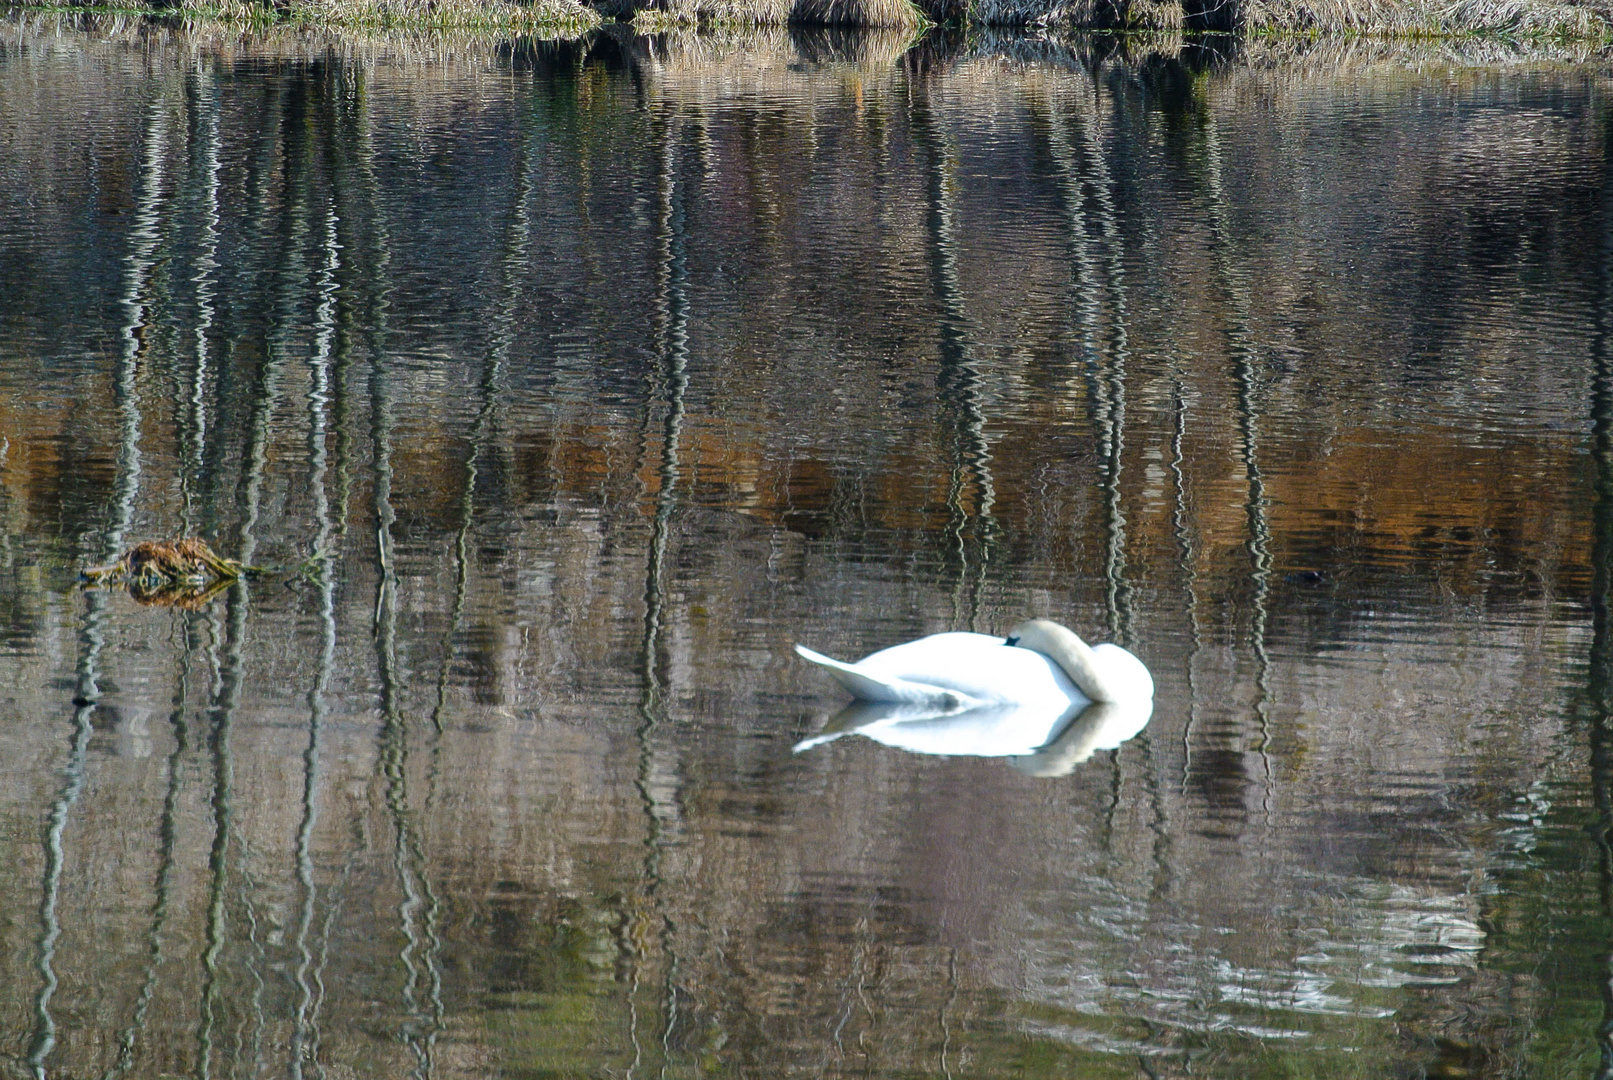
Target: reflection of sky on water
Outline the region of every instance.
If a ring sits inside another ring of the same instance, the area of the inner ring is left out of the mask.
[[[1486,936],[1468,914],[1472,904],[1464,898],[1422,893],[1404,886],[1384,891],[1368,885],[1348,904],[1337,903],[1313,911],[1313,917],[1345,921],[1298,930],[1293,936],[1303,949],[1287,968],[1252,968],[1191,950],[1161,953],[1157,963],[1122,971],[1055,967],[1034,969],[1027,981],[1032,998],[1075,1012],[1113,1018],[1135,1012],[1153,1022],[1190,1032],[1236,1031],[1259,1039],[1309,1039],[1325,1032],[1324,1028],[1281,1023],[1284,1013],[1320,1017],[1392,1018],[1399,1010],[1374,1000],[1374,990],[1457,985],[1475,970]],[[1031,1027],[1080,1044],[1104,1037],[1075,1025],[1048,1028],[1032,1023]],[[1226,942],[1238,931],[1224,927],[1219,936]],[[1437,966],[1442,972],[1419,970]],[[1043,954],[1050,961],[1057,951]]]

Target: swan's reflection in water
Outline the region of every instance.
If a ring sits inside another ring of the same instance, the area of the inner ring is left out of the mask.
[[[1052,777],[1067,775],[1098,751],[1114,749],[1140,732],[1152,717],[1152,699],[1125,703],[1093,703],[1053,713],[1046,709],[1016,705],[991,705],[944,713],[932,707],[856,701],[831,718],[821,733],[798,742],[793,750],[798,753],[854,733],[883,744],[916,753],[952,756],[1007,757],[1011,766],[1031,776]]]

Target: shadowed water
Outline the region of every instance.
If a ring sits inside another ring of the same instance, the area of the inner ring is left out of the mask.
[[[1588,1076],[1610,1066],[1613,456],[1607,79],[1603,67],[1441,46],[1143,45],[759,34],[743,39],[640,39],[616,30],[571,43],[251,36],[37,16],[0,23],[0,980],[0,1076],[129,1076]],[[842,659],[943,629],[998,633],[1034,615],[1134,649],[1158,683],[1152,720],[1110,737],[1080,717],[1036,757],[936,756],[922,739],[841,734],[842,692],[792,653],[796,641]],[[303,572],[235,583],[208,602],[163,607],[73,583],[135,542],[184,534],[250,564]]]

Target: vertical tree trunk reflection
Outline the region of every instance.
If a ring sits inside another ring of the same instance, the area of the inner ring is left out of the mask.
[[[638,1034],[638,990],[652,937],[658,940],[662,964],[660,1058],[664,1072],[670,1052],[670,1038],[676,1019],[676,960],[673,950],[674,926],[661,895],[664,853],[671,838],[681,830],[680,766],[672,743],[658,736],[666,707],[660,672],[660,636],[663,628],[667,553],[680,480],[679,449],[686,406],[688,343],[687,250],[685,193],[678,181],[678,118],[670,104],[659,105],[651,128],[658,153],[656,256],[656,333],[661,353],[659,386],[647,401],[646,420],[655,413],[657,401],[664,412],[661,435],[661,456],[645,573],[643,633],[639,653],[643,680],[637,738],[641,754],[635,783],[645,812],[646,829],[641,911],[630,934],[633,949],[630,1033],[634,1056],[630,1077],[643,1060],[643,1047]]]
[[[1104,104],[1099,88],[1082,83],[1072,91],[1079,95],[1075,103],[1057,99],[1045,100],[1036,132],[1045,136],[1048,156],[1054,165],[1070,259],[1070,307],[1075,325],[1069,331],[1089,395],[1091,413],[1098,428],[1104,510],[1104,592],[1108,638],[1127,647],[1134,645],[1135,615],[1131,587],[1127,579],[1127,525],[1122,488],[1126,427],[1126,376],[1129,357],[1129,311],[1117,183],[1099,132]],[[1165,807],[1155,770],[1150,736],[1145,732],[1137,738],[1156,836],[1156,881],[1164,882]],[[1105,848],[1111,851],[1119,812],[1124,802],[1125,764],[1120,749],[1110,755],[1111,776],[1104,824]]]
[[[1602,979],[1603,1020],[1597,1031],[1598,1059],[1597,1080],[1613,1079],[1613,342],[1613,193],[1604,187],[1600,204],[1601,229],[1592,344],[1593,380],[1590,408],[1592,427],[1591,449],[1595,466],[1595,500],[1592,525],[1592,575],[1591,590],[1592,634],[1588,670],[1590,717],[1590,779],[1597,818],[1594,833],[1598,844],[1602,911],[1609,951]],[[1613,165],[1613,129],[1604,123],[1604,161]]]
[[[178,424],[180,444],[187,449],[178,466],[181,497],[181,531],[190,536],[200,530],[196,501],[200,494],[209,424],[207,401],[213,378],[210,336],[216,319],[217,258],[220,235],[220,104],[211,62],[198,59],[186,82],[186,94],[194,114],[192,143],[193,171],[201,169],[201,196],[199,214],[202,225],[193,278],[198,315],[194,332],[194,356],[188,395]]]
[[[913,85],[911,116],[915,140],[925,151],[926,240],[931,294],[938,310],[939,362],[937,377],[938,398],[950,419],[952,459],[947,498],[954,555],[958,563],[953,620],[954,627],[979,630],[982,594],[987,582],[998,530],[994,514],[996,495],[982,394],[983,378],[965,297],[959,281],[957,228],[958,152],[942,118],[938,117],[929,84],[920,78]],[[970,567],[970,547],[975,548],[977,567]]]
[[[315,281],[317,303],[314,315],[315,340],[309,363],[311,381],[308,398],[309,489],[312,495],[317,532],[313,543],[314,581],[318,597],[319,647],[307,699],[309,713],[307,741],[303,753],[303,806],[294,841],[294,860],[300,897],[294,940],[297,956],[295,975],[297,997],[289,1054],[291,1074],[300,1080],[308,1064],[318,1070],[318,1017],[320,966],[313,938],[318,895],[313,856],[313,838],[318,819],[320,788],[321,742],[327,709],[325,695],[334,668],[337,632],[334,604],[335,584],[334,547],[336,531],[327,490],[329,416],[338,321],[337,275],[341,265],[338,242],[338,214],[333,197],[325,212],[321,241],[323,261]]]
[[[1272,821],[1275,779],[1271,754],[1271,718],[1270,659],[1267,647],[1267,625],[1271,567],[1268,501],[1259,456],[1260,381],[1257,350],[1250,332],[1251,303],[1249,287],[1236,258],[1225,187],[1219,127],[1214,112],[1205,115],[1204,134],[1205,175],[1215,262],[1230,309],[1227,321],[1228,350],[1233,359],[1242,459],[1247,486],[1246,511],[1252,594],[1250,639],[1256,662],[1256,716],[1258,732],[1256,747],[1262,766],[1262,814],[1268,827]]]
[[[165,191],[165,145],[170,117],[161,82],[147,105],[132,250],[126,259],[127,278],[121,302],[126,315],[113,383],[120,418],[112,512],[100,548],[100,558],[109,561],[121,554],[133,519],[141,482],[141,418],[138,377],[153,316],[152,277],[163,235]],[[59,980],[55,970],[56,947],[62,931],[58,909],[66,855],[62,841],[72,811],[84,787],[92,718],[100,699],[100,657],[106,641],[102,627],[109,596],[98,591],[87,594],[75,690],[72,735],[61,788],[48,815],[44,839],[44,863],[37,956],[42,986],[35,1000],[35,1028],[27,1060],[37,1078],[47,1075],[46,1061],[56,1044],[57,1028],[51,1005]]]

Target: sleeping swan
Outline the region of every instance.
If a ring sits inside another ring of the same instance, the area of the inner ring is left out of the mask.
[[[820,666],[859,699],[830,720],[822,731],[794,746],[798,753],[855,733],[886,745],[922,754],[1010,758],[1015,768],[1034,776],[1064,776],[1099,750],[1115,749],[1142,730],[1153,712],[1153,682],[1144,664],[1115,644],[1090,648],[1068,629],[1042,619],[1017,625],[1007,639],[969,633],[943,633],[886,649],[849,666],[797,645],[799,655]]]
[[[987,635],[959,632],[937,634],[875,652],[854,664],[839,662],[797,644],[796,652],[823,669],[860,701],[927,707],[940,715],[994,705],[1063,712],[1092,702],[1134,704],[1152,700],[1154,686],[1147,668],[1132,653],[1111,643],[1090,647],[1068,628],[1041,618],[1018,624],[1005,639]]]

